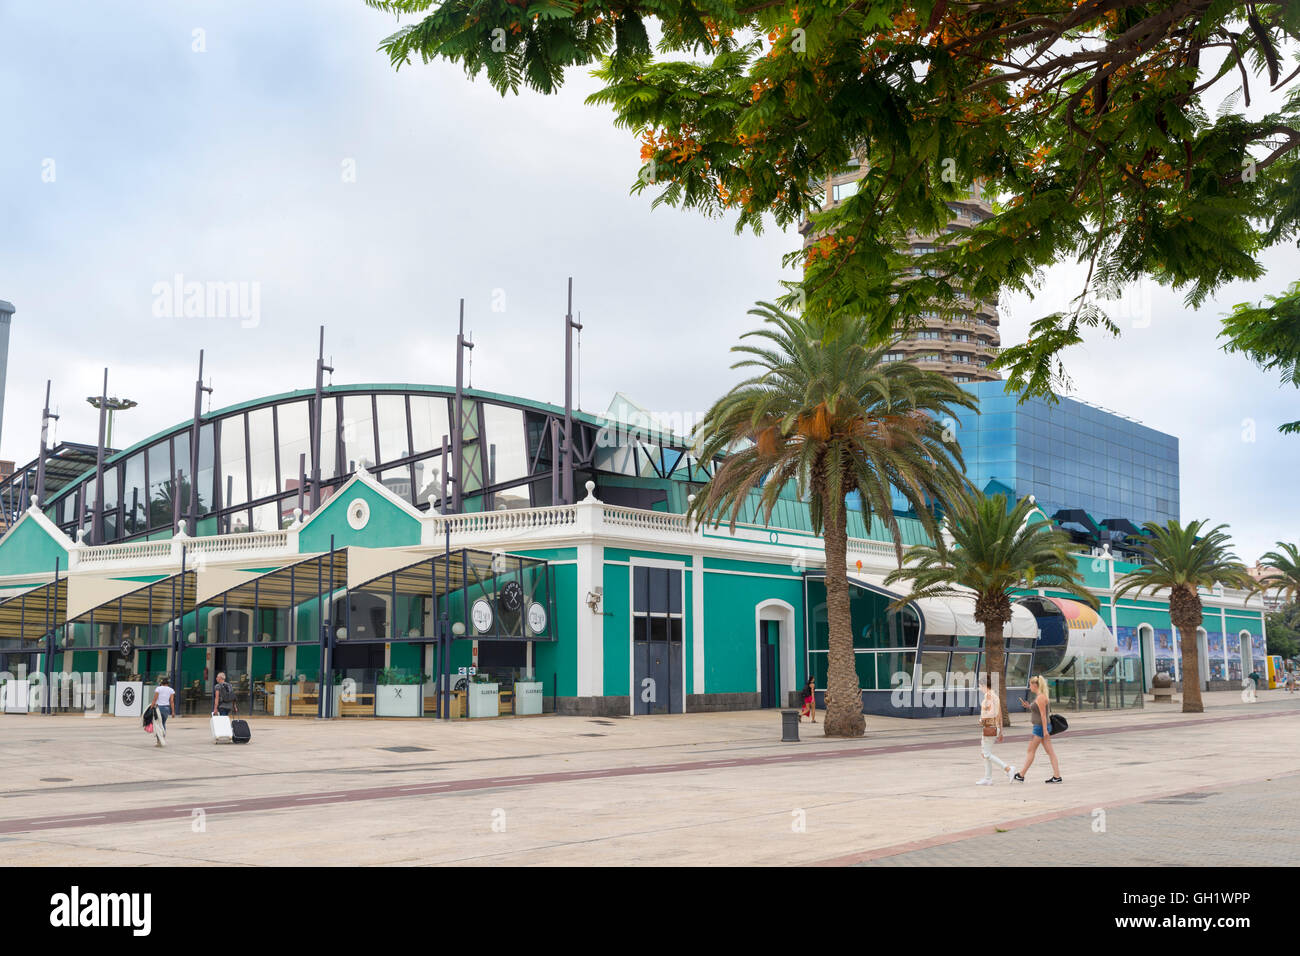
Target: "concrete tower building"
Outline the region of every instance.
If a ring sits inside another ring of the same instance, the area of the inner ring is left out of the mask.
[[[956,308],[943,313],[937,306],[918,315],[915,329],[886,355],[889,360],[906,360],[941,373],[957,382],[1000,381],[1001,374],[987,367],[1000,345],[999,320],[996,303],[964,297],[958,300]],[[908,246],[912,255],[921,255],[961,240],[961,234],[969,227],[992,216],[991,205],[974,188],[966,199],[948,203],[954,215],[945,232],[937,236],[909,235]],[[856,159],[825,182],[824,208],[834,207],[856,193],[864,171]],[[822,235],[812,233],[806,222],[804,230],[806,246],[816,242]]]

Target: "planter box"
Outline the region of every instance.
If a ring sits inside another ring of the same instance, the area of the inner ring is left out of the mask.
[[[488,684],[470,683],[468,687],[468,709],[470,718],[491,717],[499,717],[499,684],[493,683]]]
[[[543,710],[543,683],[539,681],[533,682],[517,682],[514,686],[514,711],[516,715],[526,715],[541,714]]]
[[[423,708],[422,685],[414,684],[380,685],[376,687],[375,706],[375,715],[382,717],[421,717]]]

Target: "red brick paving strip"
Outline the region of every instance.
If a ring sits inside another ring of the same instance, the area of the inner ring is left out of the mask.
[[[255,797],[221,801],[209,809],[196,802],[110,811],[99,814],[76,814],[0,820],[0,834],[166,820],[201,809],[206,813],[240,813],[289,809],[307,804],[344,803],[472,791],[614,777],[677,773],[720,768],[860,757],[970,747],[973,740],[965,738],[947,741],[857,748],[843,747],[834,750],[744,758],[733,758],[471,779],[425,784]],[[1194,728],[1209,724],[1300,715],[1299,710],[1159,723],[1136,724],[1067,732],[1074,737],[1165,729]],[[994,832],[992,826],[936,839],[941,842]],[[1012,825],[1022,825],[1086,811],[1076,809],[1024,820]],[[924,841],[889,849],[895,853],[936,844]],[[856,857],[843,857],[830,862],[858,861]],[[1007,740],[1028,740],[1026,734]]]

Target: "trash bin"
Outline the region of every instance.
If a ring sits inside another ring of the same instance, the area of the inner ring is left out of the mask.
[[[799,742],[799,735],[800,710],[782,710],[782,742]]]

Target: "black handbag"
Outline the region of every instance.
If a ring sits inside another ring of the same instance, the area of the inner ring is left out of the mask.
[[[1052,713],[1049,718],[1050,726],[1049,734],[1054,736],[1064,732],[1068,729],[1068,722],[1064,717],[1056,713]]]

